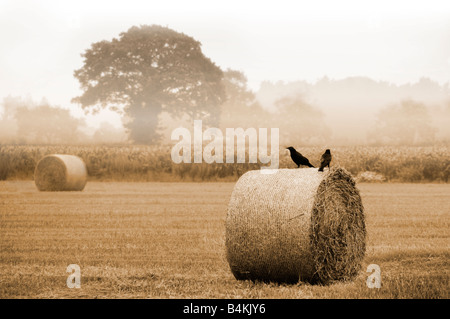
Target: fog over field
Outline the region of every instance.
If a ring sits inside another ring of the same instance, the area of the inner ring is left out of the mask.
[[[363,144],[388,145],[429,145],[437,143],[448,143],[450,139],[450,89],[447,84],[442,85],[427,78],[422,78],[416,83],[397,85],[386,82],[376,81],[366,77],[350,77],[339,80],[333,80],[325,77],[313,83],[305,81],[285,82],[263,82],[257,91],[246,90],[253,97],[248,101],[230,101],[217,110],[220,120],[216,125],[224,131],[228,127],[255,127],[280,128],[281,143],[296,143],[311,145],[359,145]],[[96,117],[99,122],[98,126],[92,126],[90,121],[94,116],[75,116],[68,110],[51,104],[45,99],[39,102],[20,97],[8,97],[2,100],[3,114],[0,120],[0,143],[120,143],[129,141],[129,137],[123,123],[128,116],[106,111],[114,115],[111,119],[102,117],[103,110]],[[176,128],[182,126],[191,129],[193,121],[187,117],[176,119],[163,112],[159,117],[159,125],[163,143],[170,143],[171,132]],[[287,102],[291,103],[291,108],[284,108]],[[52,119],[46,114],[54,113]],[[41,108],[47,106],[47,111]]]
[[[266,108],[275,111],[275,105],[277,100],[285,96],[300,96],[323,112],[325,121],[332,131],[335,139],[352,143],[367,143],[367,134],[376,129],[377,120],[380,120],[380,111],[405,101],[413,101],[424,105],[430,119],[429,123],[436,131],[437,139],[450,140],[450,132],[448,124],[450,120],[450,89],[448,84],[442,85],[428,78],[422,78],[417,82],[399,85],[383,81],[376,81],[366,77],[350,77],[343,79],[330,79],[325,77],[314,83],[299,81],[286,83],[280,82],[275,83],[263,82],[256,96],[258,100]],[[398,118],[391,118],[400,125],[402,118],[409,115],[406,111],[397,113]],[[422,114],[417,113],[417,117],[412,115],[417,121]]]
[[[0,54],[0,143],[116,143],[129,142],[148,143],[133,133],[128,124],[134,115],[129,112],[129,104],[103,100],[94,107],[84,105],[73,99],[84,95],[83,86],[73,73],[85,67],[82,55],[96,43],[118,39],[132,27],[159,25],[190,37],[199,43],[203,55],[225,73],[222,84],[228,89],[222,105],[212,103],[206,107],[218,120],[208,125],[220,127],[279,127],[281,132],[281,142],[313,145],[362,144],[391,145],[407,144],[418,145],[447,142],[450,138],[450,88],[450,6],[447,1],[382,1],[374,3],[319,1],[305,5],[292,1],[280,1],[275,5],[268,2],[241,2],[213,3],[206,1],[127,2],[77,1],[0,1],[0,35],[2,39]],[[161,134],[160,142],[170,142],[170,132],[174,127],[192,125],[192,113],[153,105],[144,116],[155,118],[151,132]],[[59,121],[59,128],[43,117],[40,106],[57,108],[69,111],[51,115]],[[39,126],[55,132],[69,126],[72,137],[57,138],[44,134]],[[110,94],[118,95],[122,87],[114,79]],[[24,133],[24,126],[32,131],[26,116],[34,118],[34,132]],[[27,114],[26,109],[36,109],[35,114]],[[129,54],[135,50],[128,45]],[[144,89],[150,96],[152,90]]]

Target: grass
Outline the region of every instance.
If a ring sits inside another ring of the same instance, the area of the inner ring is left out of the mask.
[[[354,281],[318,286],[308,284],[286,285],[235,280],[226,261],[224,242],[226,209],[234,183],[129,183],[89,182],[83,192],[39,193],[31,181],[9,181],[0,183],[0,298],[414,298],[448,298],[449,276],[449,258],[450,184],[359,184],[365,208],[368,236],[368,247],[362,270]],[[366,267],[370,264],[378,264],[381,268],[382,288],[368,289]],[[68,264],[78,264],[81,268],[81,289],[69,289],[66,285]]]

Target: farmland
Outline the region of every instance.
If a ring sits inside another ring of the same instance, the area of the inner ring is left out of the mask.
[[[105,181],[165,181],[169,182],[180,181],[235,181],[245,172],[252,169],[259,169],[260,165],[247,163],[240,164],[235,163],[211,164],[202,163],[194,164],[175,164],[171,158],[171,146],[150,146],[128,145],[104,146],[88,145],[84,146],[76,145],[60,145],[56,146],[46,145],[0,145],[0,180],[32,180],[36,163],[45,155],[55,153],[76,155],[82,158],[86,163],[90,180]],[[416,147],[409,146],[391,147],[348,146],[332,148],[333,160],[332,164],[341,166],[346,169],[356,177],[365,176],[364,172],[370,172],[378,178],[367,178],[363,181],[408,182],[418,183],[429,182],[448,183],[450,176],[450,146],[438,146]],[[323,148],[315,147],[300,147],[301,153],[310,159],[313,165],[319,165],[320,157],[323,152]],[[280,148],[280,168],[295,168],[284,148]]]
[[[32,181],[10,180],[0,182],[0,298],[416,298],[448,298],[449,274],[449,260],[450,184],[442,184],[358,183],[365,209],[368,237],[366,256],[360,273],[353,281],[321,286],[306,284],[286,285],[234,280],[225,257],[225,224],[226,210],[234,183],[216,182],[205,183],[113,182],[90,181],[83,192],[38,192]],[[378,264],[381,269],[382,287],[369,289],[365,283],[368,275],[365,271],[369,264]],[[69,289],[66,285],[68,264],[78,264],[81,269],[81,289]]]

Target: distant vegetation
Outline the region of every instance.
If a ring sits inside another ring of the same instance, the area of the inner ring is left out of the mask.
[[[29,98],[7,96],[0,104],[0,180],[13,179],[32,179],[34,168],[38,160],[46,154],[59,153],[79,155],[86,162],[90,178],[98,180],[151,181],[202,181],[235,180],[248,170],[259,169],[259,164],[174,164],[170,156],[171,132],[178,127],[192,128],[193,121],[202,119],[204,127],[217,127],[223,132],[228,128],[279,128],[280,168],[294,167],[289,157],[283,153],[285,147],[296,146],[316,166],[325,148],[332,148],[333,164],[344,167],[360,180],[371,181],[432,182],[448,182],[450,167],[449,151],[450,145],[450,83],[442,85],[424,77],[416,83],[399,86],[362,77],[352,77],[340,80],[324,78],[313,84],[302,81],[287,83],[262,82],[258,93],[249,89],[246,76],[242,71],[222,70],[201,52],[201,43],[188,36],[160,26],[142,26],[131,28],[112,41],[95,42],[82,54],[84,61],[83,67],[73,73],[80,83],[83,93],[71,101],[92,115],[105,110],[114,111],[121,116],[122,124],[99,121],[97,128],[88,127],[86,118],[78,118],[66,107],[54,106],[44,99],[38,103]],[[349,145],[369,145],[363,147]]]
[[[81,157],[87,165],[90,180],[139,181],[234,181],[246,171],[260,168],[260,164],[215,164],[176,164],[172,162],[170,154],[171,146],[160,146],[156,147],[132,145],[104,146],[61,146],[17,145],[13,146],[0,146],[0,180],[28,179],[32,180],[35,166],[38,160],[47,154],[56,153],[73,154]],[[337,147],[332,149],[333,157],[332,165],[339,165],[352,173],[355,177],[365,181],[372,181],[367,176],[374,176],[373,181],[402,182],[448,182],[450,175],[450,147],[446,146],[434,147]],[[323,149],[319,147],[301,147],[300,151],[309,158],[313,165],[318,166]],[[281,148],[280,153],[280,168],[291,168],[295,167],[288,155]]]
[[[255,95],[257,100],[263,108],[275,113],[277,109],[277,100],[301,96],[304,102],[312,105],[320,110],[323,114],[323,120],[331,132],[329,138],[336,144],[344,145],[355,144],[386,145],[426,145],[430,143],[450,141],[450,130],[448,124],[450,120],[450,83],[440,84],[428,78],[422,78],[416,82],[399,85],[387,82],[378,81],[365,77],[349,77],[341,79],[330,79],[325,77],[314,83],[304,81],[282,82],[273,83],[264,81]],[[417,130],[413,127],[417,124]]]
[[[72,105],[54,106],[44,99],[39,104],[28,98],[7,96],[0,104],[0,143],[15,144],[40,144],[55,145],[132,143],[156,146],[169,143],[173,128],[191,126],[194,120],[202,120],[205,127],[232,128],[280,128],[280,145],[326,146],[335,145],[397,145],[420,146],[450,143],[450,83],[440,84],[428,78],[421,78],[418,82],[399,85],[363,77],[350,77],[342,79],[331,79],[324,77],[313,83],[302,81],[270,83],[262,82],[257,92],[250,90],[245,72],[230,69],[222,70],[208,57],[203,54],[200,42],[189,36],[159,25],[143,25],[130,28],[113,39],[92,43],[82,54],[84,65],[73,73],[82,91],[81,95],[73,98]],[[97,128],[87,126],[88,115],[99,115],[103,110],[118,116],[115,124],[97,116]],[[85,111],[86,117],[75,118],[73,111]]]

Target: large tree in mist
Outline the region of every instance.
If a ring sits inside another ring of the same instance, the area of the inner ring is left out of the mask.
[[[103,108],[123,111],[129,120],[125,125],[129,130],[133,142],[150,144],[159,140],[158,127],[158,116],[164,111],[176,118],[186,115],[195,119],[201,119],[207,124],[214,125],[218,123],[220,113],[218,109],[224,98],[222,78],[223,72],[201,52],[201,44],[193,38],[165,27],[155,25],[132,27],[126,32],[121,33],[118,39],[93,43],[84,53],[84,65],[73,73],[78,80],[84,93],[73,101],[81,104],[84,109],[95,112]]]

